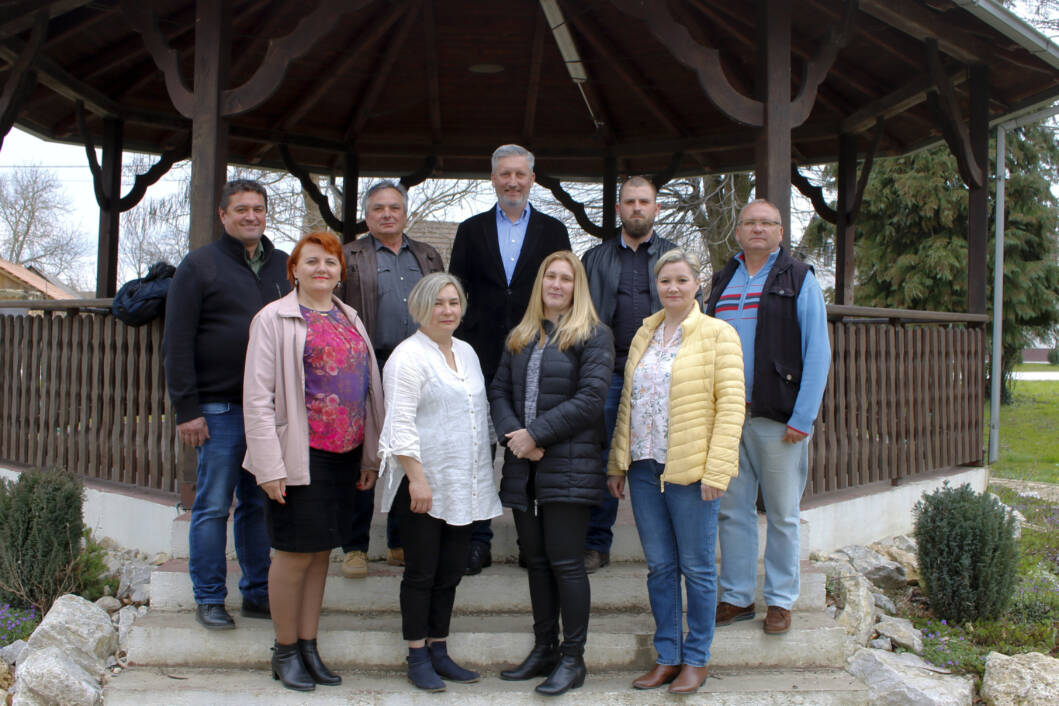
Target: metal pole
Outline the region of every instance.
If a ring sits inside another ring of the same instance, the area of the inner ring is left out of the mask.
[[[988,454],[988,463],[993,464],[998,460],[999,437],[999,419],[1001,396],[1001,376],[1003,301],[1004,241],[1006,163],[1006,124],[997,125],[996,150],[996,179],[995,237],[993,319],[991,373],[990,420]]]

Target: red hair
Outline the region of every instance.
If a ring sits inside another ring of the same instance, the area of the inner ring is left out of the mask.
[[[341,243],[336,235],[328,231],[319,231],[306,234],[298,241],[289,256],[287,263],[287,277],[292,286],[295,286],[295,279],[294,270],[298,263],[303,247],[307,244],[315,244],[321,247],[330,255],[337,257],[340,265],[340,281],[344,281],[346,274],[346,265]]]

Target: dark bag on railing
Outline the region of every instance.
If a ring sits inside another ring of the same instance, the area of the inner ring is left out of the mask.
[[[115,317],[131,326],[138,327],[164,314],[165,301],[175,268],[164,261],[160,261],[151,266],[144,277],[131,280],[123,285],[117,293],[112,302],[112,312]]]

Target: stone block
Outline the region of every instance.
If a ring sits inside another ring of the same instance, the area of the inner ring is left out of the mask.
[[[938,669],[916,655],[908,653],[896,653],[873,649],[861,648],[856,651],[849,662],[848,671],[865,682],[869,688],[869,702],[875,706],[906,706],[911,703],[920,706],[971,706],[974,699],[974,683],[970,677],[939,673]]]
[[[981,690],[982,698],[988,706],[1050,706],[1059,703],[1059,660],[1036,652],[1008,656],[995,652],[987,654]]]

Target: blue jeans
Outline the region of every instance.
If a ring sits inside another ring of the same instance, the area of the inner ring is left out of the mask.
[[[717,580],[715,558],[718,500],[702,501],[700,483],[685,486],[667,483],[662,493],[659,480],[664,467],[653,460],[640,460],[632,463],[627,474],[627,481],[636,523],[649,571],[647,581],[650,603],[656,626],[654,646],[658,654],[657,664],[705,667],[709,660],[714,629],[717,600]],[[687,635],[683,638],[681,578],[683,575],[687,601]]]
[[[794,444],[782,442],[787,425],[766,418],[748,416],[744,422],[740,444],[739,475],[731,480],[727,491],[720,500],[719,530],[722,558],[720,577],[721,601],[744,607],[754,603],[758,549],[756,500],[759,485],[766,509],[767,529],[764,562],[765,577],[763,595],[766,605],[791,609],[800,592],[800,500],[805,487],[808,469],[808,438]]]
[[[234,519],[234,537],[236,553],[242,573],[239,586],[244,599],[257,603],[268,603],[267,579],[270,562],[270,544],[264,516],[264,494],[259,488],[253,476],[241,467],[246,450],[242,409],[240,405],[225,403],[202,403],[201,409],[210,437],[197,450],[197,483],[195,500],[192,508],[189,535],[189,571],[197,604],[224,604],[226,596],[226,552],[227,522],[234,492],[236,500]]]
[[[360,551],[367,552],[369,547],[370,527],[374,511],[374,504],[375,488],[367,490],[354,489],[354,503],[350,517],[352,529],[350,544],[342,546],[343,552]],[[387,548],[394,549],[402,547],[396,516],[394,513],[387,513],[386,530]]]
[[[612,528],[616,520],[618,505],[618,499],[608,495],[607,499],[592,508],[585,545],[585,549],[609,553],[613,540]],[[611,442],[616,424],[616,419],[623,386],[623,371],[618,370],[613,373],[604,406],[605,436],[602,452],[604,471],[606,470]]]

